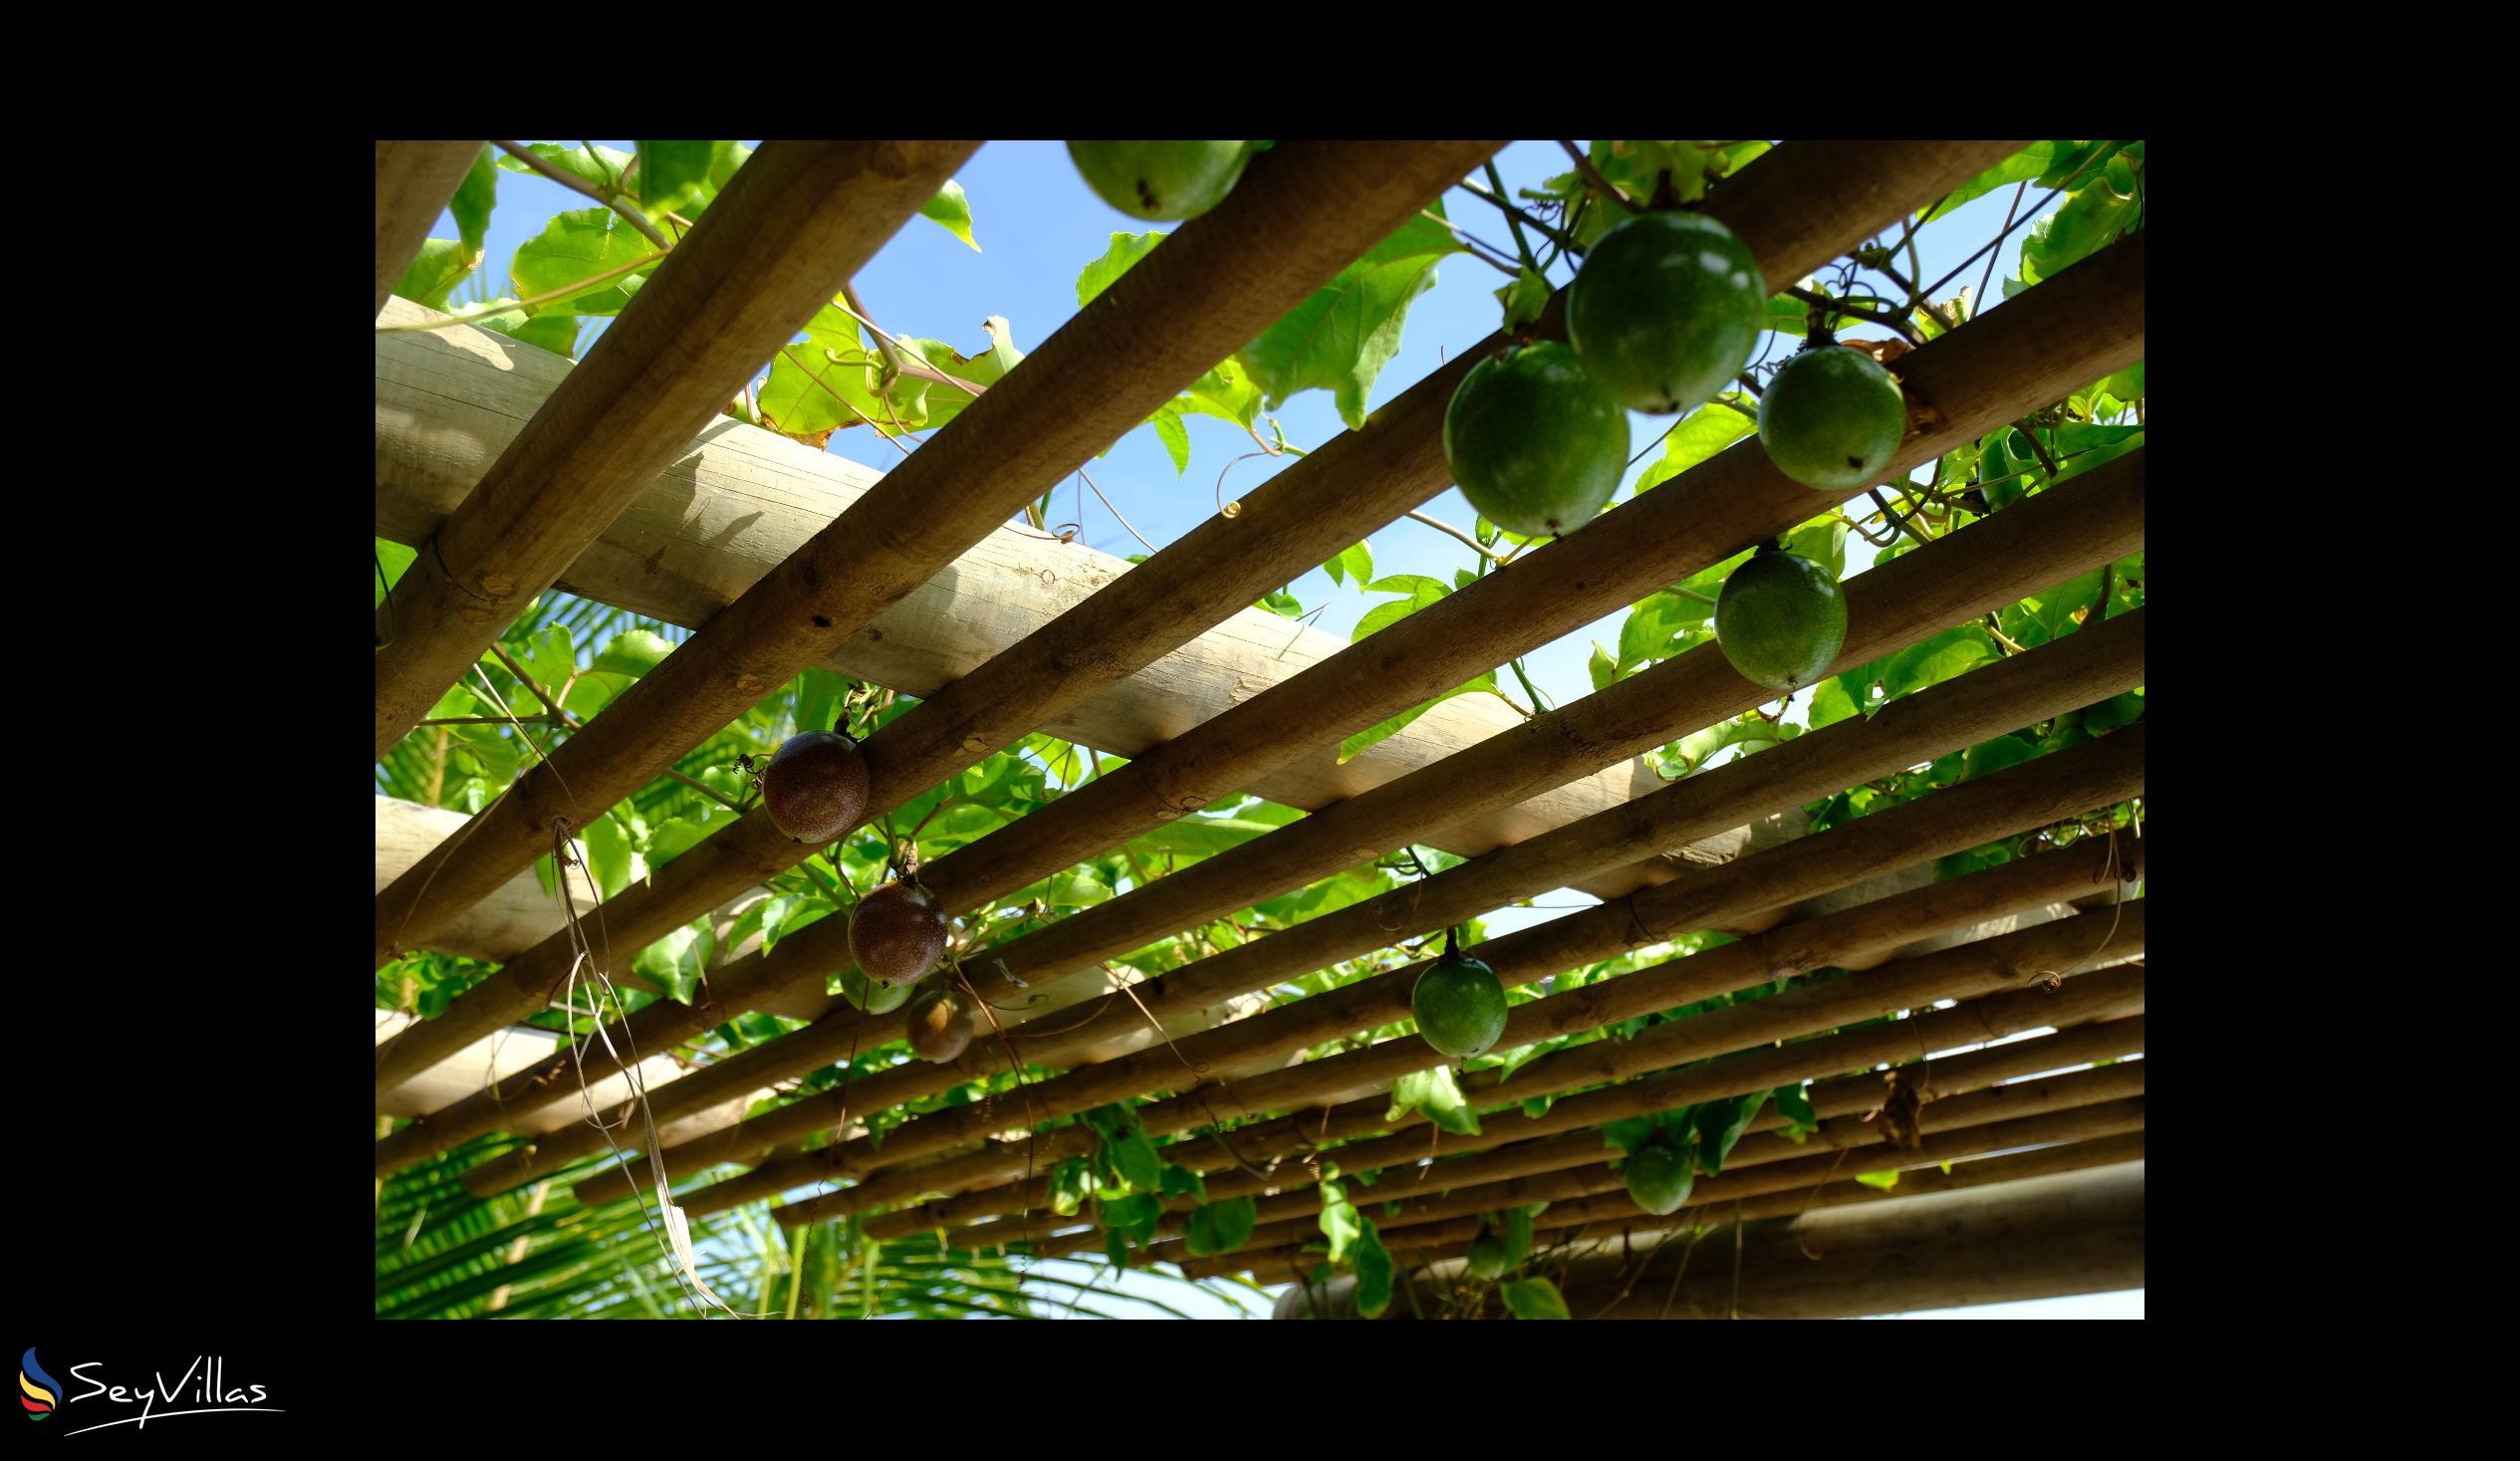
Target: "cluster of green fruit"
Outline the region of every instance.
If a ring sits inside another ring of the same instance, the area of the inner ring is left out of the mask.
[[[1628,410],[1668,415],[1702,406],[1739,375],[1766,325],[1767,287],[1754,257],[1727,226],[1701,213],[1662,211],[1638,214],[1598,240],[1567,291],[1566,344],[1544,341],[1514,346],[1476,365],[1464,377],[1446,411],[1444,443],[1450,468],[1465,497],[1487,520],[1524,537],[1563,535],[1591,522],[1616,491],[1629,463]],[[1814,489],[1844,493],[1868,485],[1886,468],[1905,431],[1906,411],[1898,384],[1863,352],[1824,343],[1795,356],[1779,370],[1759,401],[1758,435],[1772,462],[1787,476]],[[1790,692],[1814,681],[1838,655],[1846,631],[1845,602],[1833,575],[1805,559],[1762,554],[1728,580],[1716,613],[1717,640],[1736,669],[1764,687]]]
[[[913,997],[911,986],[935,969],[945,954],[948,923],[931,892],[913,881],[897,878],[877,888],[859,902],[848,931],[855,967],[843,975],[843,997],[862,1011],[882,1015],[909,1004],[904,1032],[915,1054],[940,1064],[958,1059],[971,1038],[969,1001],[956,989],[932,989]],[[763,811],[782,836],[820,847],[845,838],[861,824],[872,794],[872,775],[859,742],[841,731],[807,731],[784,742],[760,776]]]

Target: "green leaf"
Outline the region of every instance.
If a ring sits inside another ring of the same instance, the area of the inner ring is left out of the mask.
[[[1116,1103],[1083,1112],[1081,1119],[1101,1136],[1103,1152],[1117,1180],[1132,1190],[1153,1190],[1159,1185],[1162,1162],[1134,1107]]]
[[[1200,1205],[1191,1213],[1185,1237],[1186,1250],[1194,1257],[1208,1257],[1236,1252],[1248,1242],[1256,1224],[1256,1202],[1250,1195]]]
[[[1496,683],[1493,671],[1487,671],[1472,681],[1448,691],[1343,740],[1338,760],[1343,765],[1368,749],[1403,729],[1435,705],[1466,693],[1495,691]]]
[[[1124,1232],[1136,1242],[1143,1243],[1151,1238],[1163,1214],[1162,1199],[1151,1191],[1122,1195],[1098,1194],[1101,1221],[1107,1229]]]
[[[1654,1114],[1616,1119],[1602,1127],[1606,1145],[1614,1147],[1624,1154],[1633,1154],[1638,1147],[1653,1137],[1660,1130],[1660,1122]]]
[[[579,288],[583,282],[655,252],[652,244],[610,208],[600,206],[560,213],[541,234],[518,247],[511,269],[512,284],[522,299],[569,291],[559,299],[545,301],[537,310],[568,304],[570,314],[585,316],[615,316],[625,307],[653,264],[630,276]]]
[[[608,147],[598,147],[591,153],[586,147],[547,142],[530,144],[527,149],[569,173],[600,188],[616,188],[629,173],[635,159],[632,155]],[[501,170],[536,175],[536,170],[524,162],[502,152],[496,160]]]
[[[722,142],[707,140],[641,141],[637,142],[637,172],[635,181],[640,211],[662,228],[661,218],[668,212],[689,212],[689,206],[711,187],[711,170]]]
[[[1084,1200],[1094,1192],[1095,1187],[1089,1164],[1083,1157],[1071,1157],[1056,1164],[1050,1175],[1052,1209],[1057,1216],[1072,1217],[1081,1212]]]
[[[1678,655],[1706,640],[1711,633],[1712,606],[1694,597],[1659,591],[1636,605],[1621,630],[1618,666],[1623,671]]]
[[[1894,1189],[1900,1174],[1896,1169],[1882,1171],[1858,1173],[1855,1179],[1859,1182],[1885,1191]]]
[[[1621,675],[1621,665],[1599,642],[1595,640],[1592,654],[1587,664],[1588,673],[1594,690],[1598,692],[1617,682]]]
[[[609,900],[617,895],[634,878],[645,877],[647,864],[634,848],[629,832],[615,814],[608,814],[586,827],[583,837],[589,869],[604,897]]]
[[[1187,1197],[1204,1202],[1206,1197],[1204,1182],[1200,1174],[1179,1164],[1167,1161],[1161,1167],[1158,1184],[1159,1194],[1163,1197]]]
[[[1699,1168],[1708,1175],[1719,1175],[1723,1161],[1769,1099],[1771,1092],[1761,1091],[1735,1099],[1705,1102],[1697,1107],[1693,1123],[1699,1138],[1696,1149]]]
[[[1503,1214],[1504,1237],[1507,1245],[1509,1266],[1520,1264],[1531,1250],[1533,1243],[1533,1217],[1541,1205],[1512,1208]]]
[[[948,179],[921,209],[921,216],[935,222],[977,252],[981,251],[973,232],[971,212],[966,192],[956,180]]]
[[[1449,1067],[1439,1066],[1400,1077],[1394,1085],[1386,1121],[1396,1121],[1413,1109],[1439,1128],[1465,1135],[1481,1134],[1476,1110],[1466,1102]]]
[[[1981,663],[2000,657],[1982,624],[1970,623],[1949,629],[1898,652],[1884,664],[1880,677],[1888,694],[1886,700],[1866,706],[1868,714],[1879,710],[1882,705],[1911,692],[1954,678]]]
[[[1434,284],[1436,260],[1465,250],[1448,229],[1421,216],[1411,220],[1300,305],[1237,355],[1275,409],[1294,394],[1309,388],[1332,388],[1343,420],[1353,429],[1364,425],[1366,397],[1381,370],[1397,349],[1409,302]],[[1430,206],[1440,217],[1440,201]]]
[[[1360,640],[1438,601],[1453,592],[1452,587],[1426,576],[1404,574],[1391,576],[1366,584],[1362,592],[1399,594],[1406,598],[1375,606],[1361,618],[1351,636],[1352,641]]]
[[[2035,757],[2039,749],[2036,744],[2022,736],[2016,734],[1998,737],[1969,748],[1965,756],[1963,780],[1972,780],[1992,774]]]
[[[2079,144],[2050,141],[2037,141],[1979,175],[1920,214],[1917,221],[1920,226],[1948,215],[1967,203],[2000,187],[2041,177],[2057,160],[2061,148],[2077,148]]]
[[[1352,1245],[1360,1239],[1366,1230],[1366,1221],[1347,1195],[1345,1185],[1329,1176],[1338,1169],[1333,1165],[1324,1167],[1325,1177],[1317,1184],[1322,1205],[1319,1220],[1322,1231],[1329,1240],[1329,1261],[1335,1264],[1345,1261]]]
[[[1755,417],[1722,401],[1730,399],[1755,409],[1755,404],[1742,392],[1726,392],[1721,398],[1702,406],[1685,418],[1668,434],[1662,458],[1647,468],[1634,488],[1638,495],[1710,459],[1756,431]]]
[[[1104,255],[1086,266],[1079,278],[1077,287],[1078,303],[1081,309],[1106,290],[1167,235],[1158,231],[1142,234],[1113,233],[1109,247]]]
[[[1369,543],[1359,542],[1325,564],[1324,569],[1335,583],[1343,583],[1352,576],[1362,588],[1373,577],[1373,558]]]
[[[1380,1241],[1379,1234],[1371,1220],[1361,1219],[1364,1231],[1352,1246],[1348,1256],[1358,1278],[1357,1296],[1359,1314],[1366,1319],[1377,1318],[1387,1309],[1392,1297],[1395,1266],[1390,1254]]]
[[[448,207],[457,224],[461,244],[477,261],[482,253],[488,225],[496,201],[497,149],[485,144],[471,169],[450,200]]]
[[[578,317],[565,313],[540,314],[529,317],[521,310],[509,310],[473,319],[474,326],[565,358],[576,359],[576,343],[584,325]],[[505,297],[497,303],[514,303]]]
[[[1570,1320],[1571,1315],[1563,1295],[1550,1280],[1542,1277],[1507,1282],[1501,1286],[1499,1292],[1505,1305],[1515,1318],[1529,1320]]]
[[[1663,752],[1666,776],[1671,776],[1670,763],[1676,760],[1688,773],[1700,769],[1718,751],[1729,746],[1773,746],[1802,733],[1802,728],[1787,722],[1769,723],[1753,712],[1739,718],[1708,727],[1667,745]]]
[[[1825,680],[1815,693],[1807,717],[1809,728],[1817,730],[1849,718],[1857,713],[1858,707],[1844,684],[1848,676],[1842,675]]]
[[[631,629],[615,636],[590,667],[594,670],[619,674],[635,679],[652,669],[673,651],[674,645],[660,635],[645,629]]]
[[[1818,1117],[1807,1096],[1805,1087],[1799,1084],[1774,1090],[1772,1094],[1781,1114],[1785,1116],[1794,1128],[1808,1130],[1817,1129]]]
[[[652,865],[661,866],[677,857],[736,816],[730,811],[709,803],[686,815],[667,819],[658,824],[651,835],[647,855]]]
[[[447,311],[449,292],[481,262],[481,252],[457,241],[428,238],[393,293],[397,296],[434,310]]]
[[[1540,319],[1553,292],[1544,276],[1527,267],[1522,269],[1514,282],[1494,291],[1504,312],[1503,329],[1508,333],[1515,332]]]

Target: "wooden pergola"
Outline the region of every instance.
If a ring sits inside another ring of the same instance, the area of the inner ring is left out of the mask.
[[[378,799],[376,964],[427,947],[502,965],[431,1020],[378,1014],[377,1110],[415,1119],[376,1144],[380,1178],[493,1131],[532,1138],[462,1178],[480,1196],[548,1178],[608,1149],[581,1109],[581,1073],[611,1102],[626,1089],[606,1048],[502,1038],[547,1003],[576,949],[530,864],[806,667],[819,665],[919,699],[867,742],[875,818],[1039,730],[1130,762],[921,870],[949,914],[963,914],[1212,803],[1250,792],[1308,816],[962,962],[1024,1062],[1059,1073],[1023,1093],[919,1115],[875,1142],[853,1118],[1006,1072],[1006,1046],[979,1040],[954,1064],[909,1063],[746,1118],[756,1095],[899,1035],[825,990],[851,958],[841,915],[714,967],[700,1007],[659,999],[619,1024],[609,1047],[655,1054],[752,1009],[812,1023],[691,1072],[649,1059],[642,1084],[672,1181],[727,1162],[746,1169],[675,1195],[691,1215],[822,1186],[772,1211],[785,1226],[855,1215],[876,1237],[943,1229],[970,1246],[1094,1252],[1102,1231],[1051,1209],[1047,1165],[1095,1147],[1091,1128],[1020,1129],[1124,1099],[1214,1198],[1254,1196],[1259,1226],[1237,1253],[1193,1259],[1175,1199],[1150,1259],[1273,1282],[1310,1276],[1320,1157],[1386,1176],[1378,1228],[1402,1267],[1400,1318],[1458,1290],[1460,1253],[1486,1213],[1533,1202],[1578,1315],[1851,1315],[2141,1286],[2143,1063],[2045,1073],[2143,1052],[2142,841],[2115,833],[1941,881],[1932,860],[2141,796],[2144,723],[1810,836],[1801,805],[2143,685],[2143,609],[2119,614],[1864,715],[1673,783],[1638,754],[1770,700],[1708,645],[1526,721],[1484,695],[1451,698],[1343,765],[1339,740],[1802,523],[1829,504],[1744,442],[1354,645],[1250,606],[1447,488],[1442,413],[1492,337],[1139,565],[1012,529],[1008,520],[1297,305],[1503,143],[1284,141],[892,470],[880,474],[720,412],[979,144],[772,141],[758,150],[580,364],[468,327],[377,335],[376,535],[416,547],[376,671],[378,755],[410,729],[534,599],[554,587],[696,632],[476,818]],[[1562,1051],[1462,1083],[1472,1105],[1509,1108],[1469,1136],[1389,1113],[1392,1083],[1445,1061],[1413,1034],[1307,1061],[1303,1052],[1406,1019],[1416,965],[1291,1003],[1268,992],[1290,979],[1563,885],[1604,901],[1478,946],[1510,988],[1709,928],[1740,940],[1515,1006],[1499,1050],[1686,1006],[1815,968],[1858,972]],[[2144,244],[2139,232],[1899,360],[1912,424],[1889,471],[1901,474],[2143,358]],[[2142,550],[2144,455],[2140,448],[1849,581],[1848,670]],[[1707,200],[1774,280],[1795,280],[2021,148],[2024,142],[1787,142],[1743,168]],[[1808,1080],[1820,1130],[1796,1142],[1771,1112],[1670,1217],[1641,1212],[1608,1159],[1606,1122]],[[809,853],[754,809],[603,906],[623,983],[630,951],[746,896]],[[1469,859],[1419,882],[1141,981],[1109,961],[1181,929],[1326,878],[1414,841]],[[431,317],[388,295],[482,143],[378,143],[378,324]],[[648,1179],[644,1148],[574,1188],[595,1203]],[[1353,1313],[1345,1280],[1293,1290],[1280,1315]],[[1708,1219],[1739,1225],[1691,1270],[1676,1234]],[[1134,982],[1092,1019],[1052,1018]]]

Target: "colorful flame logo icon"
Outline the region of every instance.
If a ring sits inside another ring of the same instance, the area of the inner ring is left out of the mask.
[[[52,1412],[58,1402],[59,1383],[39,1365],[34,1349],[30,1347],[22,1358],[21,1375],[22,1404],[31,1419],[40,1421]]]

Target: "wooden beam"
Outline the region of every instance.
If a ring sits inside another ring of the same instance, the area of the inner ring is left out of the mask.
[[[854,633],[1308,297],[1502,142],[1332,142],[1288,141],[1255,161],[1225,201],[1166,239],[877,485],[846,516],[817,535],[510,788],[450,857],[378,900],[374,951],[378,961],[535,857],[556,819],[583,826]],[[726,857],[731,837],[721,832],[682,857],[685,878]],[[629,490],[633,492],[671,457],[661,454]],[[691,421],[673,443],[678,452],[707,416]],[[744,882],[776,869],[746,864]],[[540,583],[565,570],[574,549]],[[781,838],[793,861],[805,852]]]
[[[1829,500],[1778,473],[1757,440],[1748,440],[1386,628],[1332,660],[1270,687],[1168,744],[927,866],[921,877],[950,909],[977,905],[1238,790],[1299,745],[1359,731],[1812,517]],[[2143,236],[2139,233],[1900,360],[1905,388],[1919,420],[1885,470],[1893,477],[2142,357],[2143,349]]]
[[[375,141],[376,180],[376,309],[381,313],[394,288],[407,273],[429,233],[488,142],[482,141]]]
[[[1508,987],[1715,923],[1735,899],[1756,907],[1794,899],[2128,798],[2142,788],[2143,723],[2101,740],[2040,759],[1732,864],[1694,880],[1644,890],[1627,900],[1552,920],[1478,946]],[[1262,1078],[1251,1075],[1257,1064],[1361,1030],[1407,1019],[1417,964],[1286,1005],[1261,1016],[1182,1042],[1159,1063],[1150,1052],[1029,1087],[1025,1095],[1032,1112],[1075,1110],[1144,1089],[1184,1093],[1138,1109],[1149,1132],[1189,1129],[1221,1108],[1257,1111],[1300,1107],[1363,1083],[1373,1090],[1407,1072],[1444,1063],[1422,1042],[1395,1041]],[[932,1113],[889,1132],[882,1148],[837,1145],[718,1184],[735,1192],[779,1191],[822,1176],[857,1175],[911,1159],[989,1126],[977,1108]],[[1597,1006],[1634,980],[1621,978],[1573,992],[1592,999],[1525,1006],[1508,1020],[1507,1043],[1540,1038],[1535,1026],[1559,1009],[1581,1009],[1571,1029],[1591,1028],[1638,1011],[1597,1017]],[[881,1184],[869,1182],[792,1209],[804,1216],[852,1210],[882,1198]],[[1021,1171],[1036,1152],[1010,1145],[973,1183],[1003,1181]],[[1756,982],[1755,977],[1679,995],[1674,1006]],[[689,1195],[694,1212],[710,1211],[714,1188]]]
[[[2102,369],[2122,353],[2141,350],[2142,260],[2141,239],[2103,253],[2109,267],[2098,270],[2083,266],[2020,301],[2006,312],[1992,312],[1976,324],[1977,333],[1960,332],[1915,356],[1920,361],[1938,349],[1939,369],[1918,369],[1914,378],[1934,382],[1951,397],[1994,398],[2007,410],[2025,409],[2032,400],[2049,398],[2041,393],[2065,380],[2084,378],[2079,372]],[[1027,819],[1021,826],[974,845],[933,865],[926,874],[932,882],[945,876],[947,866],[1012,833],[1017,834],[1095,796],[1098,790],[1134,773],[1143,760]],[[1746,474],[1763,493],[1775,490],[1769,479],[1782,483],[1762,461],[1751,463],[1736,450],[1717,462],[1732,464],[1696,485]],[[1701,468],[1620,510],[1624,512],[1648,503],[1690,501],[1691,482],[1707,469]],[[530,958],[504,976],[519,997],[549,981],[549,976]],[[1981,404],[1974,406],[1975,414],[1943,415],[1949,430],[1972,430],[1996,408]],[[1771,508],[1779,523],[1789,525],[1809,509],[1807,493],[1790,511],[1781,502]],[[658,878],[657,900],[673,905],[662,889],[676,877],[680,861]],[[1420,614],[1376,637],[1378,646],[1391,633],[1406,629]],[[1692,531],[1687,523],[1673,523],[1664,538]],[[1726,509],[1722,501],[1710,500],[1702,504],[1717,515]],[[690,882],[710,886],[707,873],[692,873]],[[1209,722],[1188,740],[1206,737],[1217,722]],[[1182,742],[1173,742],[1147,761],[1169,754]],[[2004,368],[2006,360],[2015,360],[2021,368],[2015,373]],[[1298,682],[1287,681],[1265,694],[1276,694]],[[1534,558],[1536,563],[1565,545],[1557,545]],[[1617,545],[1624,550],[1627,539],[1595,539]],[[2023,393],[2017,402],[2006,395],[2007,391]],[[2077,349],[2088,349],[2092,355],[2076,356]],[[1940,440],[1931,433],[1917,441]],[[1426,611],[1433,614],[1445,607],[1440,605]],[[1450,652],[1443,645],[1429,652]],[[448,1039],[462,1031],[449,1028]]]
[[[1904,1313],[2142,1288],[2145,1274],[2144,1166],[2140,1160],[2058,1175],[1852,1205],[1745,1229],[1737,1263],[1731,1240],[1683,1265],[1686,1245],[1668,1244],[1640,1269],[1614,1248],[1582,1260],[1560,1277],[1571,1313],[1585,1319],[1838,1318]],[[1342,1276],[1315,1290],[1299,1283],[1280,1301],[1277,1318],[1354,1318],[1355,1280]],[[1384,1320],[1436,1316],[1460,1276],[1455,1266],[1405,1278],[1420,1289],[1417,1304],[1396,1297]],[[1484,1310],[1501,1315],[1501,1302],[1489,1297]]]
[[[1598,817],[1170,972],[1149,985],[1137,1001],[1046,1040],[1014,1042],[1018,1061],[1072,1072],[1028,1095],[1043,1119],[1112,1098],[1101,1095],[1114,1081],[1142,1080],[1148,1090],[1171,1085],[1152,1070],[1169,1052],[1113,1043],[1142,1027],[1148,1011],[1161,1018],[1255,992],[1428,927],[1442,926],[1548,887],[1572,871],[1622,865],[1660,846],[1672,845],[1780,807],[1790,807],[2102,699],[2143,682],[2143,623],[2141,610],[1928,690],[1867,719],[1852,719],[1762,754],[1664,788],[1619,812]],[[1007,1069],[1006,1049],[976,1045],[954,1064],[905,1066],[865,1083],[846,1097],[857,1109],[897,1105]],[[707,1160],[746,1160],[838,1117],[840,1098],[823,1096],[766,1113],[709,1145]],[[1263,1055],[1227,1058],[1231,1064],[1289,1054],[1302,1046],[1271,1045]],[[1127,1058],[1128,1072],[1079,1070]],[[885,1145],[896,1151],[906,1136],[896,1132]]]
[[[436,533],[377,612],[375,752],[381,757],[551,584],[761,367],[976,150],[976,142],[771,141],[752,155],[537,415]],[[471,892],[484,892],[533,858],[529,853]]]

